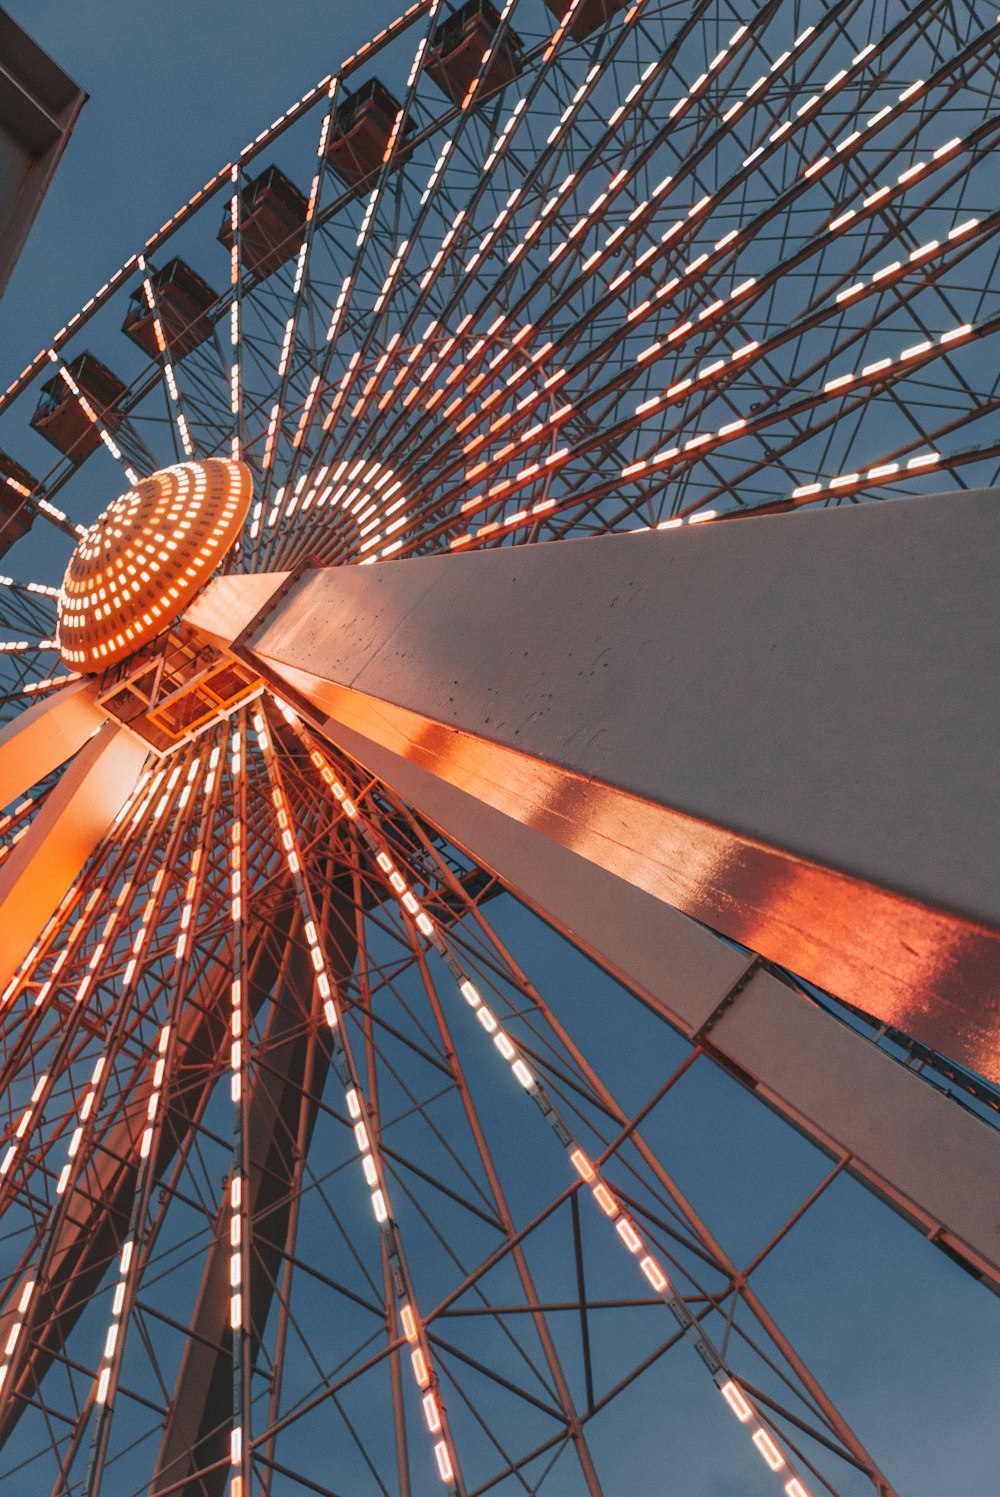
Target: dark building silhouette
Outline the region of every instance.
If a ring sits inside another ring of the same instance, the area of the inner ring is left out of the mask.
[[[52,177],[87,96],[4,11],[0,10],[0,292],[2,296]]]

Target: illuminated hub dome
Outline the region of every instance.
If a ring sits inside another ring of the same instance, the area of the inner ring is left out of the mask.
[[[214,572],[242,528],[252,497],[252,474],[244,464],[226,459],[212,458],[168,467],[141,481],[109,505],[81,539],[67,568],[59,601],[57,638],[63,660],[78,672],[98,673],[128,656],[164,630]]]

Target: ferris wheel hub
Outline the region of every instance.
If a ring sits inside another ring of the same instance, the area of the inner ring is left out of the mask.
[[[246,464],[218,457],[166,467],[142,480],[111,503],[82,537],[66,569],[59,601],[57,637],[62,658],[73,669],[86,674],[100,674],[164,632],[215,571],[242,528],[253,496],[253,478]]]

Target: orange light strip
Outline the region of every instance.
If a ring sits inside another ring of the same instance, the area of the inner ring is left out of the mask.
[[[186,973],[187,937],[193,909],[200,898],[206,861],[200,839],[190,857],[176,944],[171,965],[176,985],[176,1003],[158,1035],[147,1107],[147,1120],[139,1141],[137,1175],[131,1219],[120,1254],[118,1278],[112,1298],[111,1314],[95,1388],[95,1402],[101,1406],[113,1404],[118,1371],[120,1367],[127,1321],[133,1299],[138,1263],[134,1256],[141,1229],[140,1212],[146,1194],[154,1143],[163,1125],[164,1112],[161,1105],[165,1078],[171,1064],[182,975]],[[202,781],[201,831],[206,831],[213,804],[211,797],[215,779],[214,766]],[[201,768],[200,758],[190,767],[186,788],[192,784]]]
[[[175,372],[147,264],[144,255],[137,256],[137,265],[143,278],[143,290],[153,321],[154,334],[171,403],[174,409],[174,418],[185,454],[189,457],[196,455],[185,413],[181,401]]]
[[[67,367],[51,347],[48,351],[49,360],[55,365],[59,375],[73,395],[86,418],[94,427],[100,439],[110,453],[122,467],[128,482],[133,485],[140,481],[140,475],[124,458],[120,449],[88,400]]]
[[[240,171],[238,164],[230,168],[232,191],[229,201],[230,232],[232,241],[230,251],[230,278],[231,288],[230,311],[230,412],[234,419],[234,432],[231,438],[231,454],[234,460],[241,460],[242,442],[240,427],[243,401],[242,375],[241,240],[241,197],[239,185]]]
[[[228,1190],[229,1260],[229,1323],[233,1338],[233,1417],[230,1435],[230,1468],[229,1497],[249,1497],[250,1481],[249,1431],[245,1421],[250,1406],[248,1382],[251,1370],[249,1360],[250,1308],[248,1288],[250,1219],[247,1122],[249,1059],[248,1029],[249,1010],[245,968],[246,926],[247,823],[245,814],[247,773],[244,715],[241,711],[230,734],[229,780],[234,814],[230,828],[229,877],[230,916],[233,934],[233,975],[230,987],[230,1091],[233,1113],[233,1161]]]
[[[96,1058],[89,1081],[79,1095],[76,1108],[76,1124],[67,1147],[66,1158],[58,1176],[50,1214],[61,1210],[80,1167],[81,1149],[88,1127],[92,1129],[99,1115],[109,1079],[113,1050],[123,1021],[136,974],[137,960],[149,929],[155,924],[162,900],[161,892],[170,860],[169,854],[154,876],[132,948],[133,954],[124,970],[115,1021],[101,1054]],[[23,1331],[35,1306],[35,1293],[44,1263],[44,1249],[42,1257],[31,1267],[17,1307],[21,1318],[12,1328],[5,1345],[0,1372],[0,1393],[11,1373]],[[75,993],[75,1001],[80,1004],[88,993],[100,961],[120,922],[131,886],[130,880],[119,893],[100,940],[89,960],[88,972]],[[23,1148],[39,1119],[56,1077],[44,1075],[36,1082],[31,1105],[22,1113],[15,1144]],[[153,814],[154,823],[164,811],[184,767],[178,763],[168,777],[165,790]],[[0,1175],[6,1174],[14,1161],[10,1151],[0,1167]],[[81,926],[100,893],[100,889],[92,893]],[[150,797],[158,787],[154,784],[150,790]],[[197,760],[191,770],[197,773]],[[36,1006],[42,999],[41,993],[36,999]]]
[[[512,437],[500,451],[477,463],[465,475],[465,480],[504,466],[514,451],[543,444],[559,426],[573,414],[573,405],[564,404],[523,432]],[[566,369],[555,369],[513,409],[491,418],[488,431],[467,442],[462,452],[471,456],[490,436],[498,434],[567,378]],[[458,433],[489,418],[489,409],[504,392],[520,382],[551,349],[552,344],[544,344],[475,410],[456,426]],[[370,551],[413,518],[409,512],[386,525],[384,533],[369,534],[400,508],[406,499],[398,499],[360,529],[358,553]],[[506,319],[499,317],[446,377],[446,386],[460,378]],[[420,377],[421,385],[446,363],[462,333],[471,321],[471,316],[464,319],[438,352],[430,367]],[[488,363],[491,374],[517,353],[517,345],[532,331],[529,323]],[[527,482],[540,470],[553,463],[558,455],[551,454],[522,474],[495,486],[498,493]],[[444,410],[445,418],[469,401],[470,394],[490,376],[484,372],[472,378],[465,393]],[[465,491],[463,483],[436,499],[435,508],[444,505]],[[395,540],[379,553],[382,558],[397,550],[401,543]],[[424,470],[418,467],[409,477],[410,484],[418,485]],[[411,374],[416,353],[415,349],[401,375]],[[427,405],[445,393],[439,387],[428,400]],[[466,501],[464,508],[480,507],[476,501]],[[397,484],[382,497],[388,501]]]
[[[617,1237],[655,1293],[661,1297],[710,1370],[717,1387],[741,1422],[752,1422],[751,1439],[770,1470],[787,1474],[786,1497],[811,1497],[762,1421],[759,1413],[673,1285],[658,1258],[565,1121],[538,1077],[531,1072],[510,1033],[503,1028],[435,921],[422,906],[373,827],[354,807],[353,817],[404,916],[433,945],[455,979],[459,992],[524,1090],[535,1101],[566,1151],[573,1169],[590,1191],[605,1218],[613,1225]],[[322,751],[311,745],[296,712],[276,698],[280,711],[310,751],[310,759],[328,790],[342,806],[347,795]]]
[[[306,230],[298,253],[293,283],[293,307],[285,325],[277,368],[277,377],[280,383],[279,395],[272,408],[269,419],[262,466],[266,474],[271,469],[287,393],[288,373],[297,334],[302,302],[301,297],[315,229],[318,203],[323,180],[327,146],[334,117],[338,80],[335,75],[330,79],[327,91],[327,107],[322,120],[316,151],[316,165],[307,201],[306,214]],[[309,423],[316,390],[320,381],[318,374],[313,381],[300,418],[298,435],[292,446],[298,446]]]
[[[515,261],[576,185],[576,173],[570,173],[528,227],[521,240],[508,255],[508,264]],[[508,223],[521,194],[516,190],[481,241],[479,247],[464,268],[470,273]],[[550,146],[567,130],[601,70],[595,64],[549,138]],[[617,172],[584,217],[570,233],[570,238],[576,237],[586,225],[590,216],[603,209],[609,198],[620,192],[633,174],[628,169]],[[647,66],[629,95],[629,105],[637,98],[660,65],[657,60]],[[567,11],[552,37],[546,57],[555,49],[571,22],[575,5]],[[525,101],[520,99],[500,136],[502,141],[514,126]],[[422,289],[428,284],[443,256],[446,246],[445,242],[421,282]],[[625,26],[634,19],[639,7],[633,7],[622,22]],[[613,129],[624,112],[623,105],[609,123],[609,129]],[[722,66],[728,47],[713,62],[712,67]],[[657,190],[657,194],[665,191],[671,179],[667,177]],[[594,266],[589,260],[584,269],[588,276]],[[566,246],[565,242],[550,258],[555,259]],[[733,39],[734,44],[747,28],[743,27]]]
[[[883,358],[857,371],[836,376],[824,385],[822,395],[836,398],[842,394],[854,394],[860,386],[907,371],[989,330],[968,322],[945,331],[936,340],[925,340],[896,355]],[[714,431],[697,432],[670,447],[626,465],[620,475],[627,480],[687,464],[693,451],[714,450],[743,435],[749,423],[745,418],[736,418]],[[900,470],[898,465],[878,463],[865,474],[857,471],[802,485],[793,490],[792,499],[806,501],[844,489],[880,483],[887,475]],[[454,537],[449,544],[454,550],[501,531],[505,534],[532,524],[540,509],[536,507],[482,527],[476,532]],[[921,470],[938,465],[942,457],[936,452],[927,452],[908,460],[907,470]],[[562,510],[588,501],[590,496],[583,490],[560,502],[549,500],[546,508]],[[499,484],[489,494],[478,497],[475,507],[482,508],[503,493]],[[752,343],[731,356],[730,363],[760,346]],[[694,382],[687,379],[667,393],[676,394]],[[658,528],[668,528],[683,521],[663,521]],[[774,419],[785,419],[786,411],[775,411]],[[563,450],[562,459],[576,455]],[[529,468],[521,478],[534,476]]]
[[[373,315],[380,313],[389,297],[398,274],[405,267],[411,246],[418,242],[426,206],[441,175],[448,157],[460,136],[470,112],[472,101],[481,80],[486,75],[492,52],[491,44],[484,51],[476,72],[459,107],[459,116],[443,145],[420,198],[418,216],[409,236],[403,239],[393,257],[387,274],[373,306]],[[460,213],[445,238],[421,284],[421,290],[425,290],[441,261],[447,244],[453,236],[462,217]],[[350,368],[324,425],[327,430],[341,405],[347,400],[352,381]],[[383,158],[383,164],[391,158],[406,111],[405,107],[397,114]],[[407,86],[408,92],[413,90],[423,59],[426,38],[418,49],[411,68]],[[352,409],[352,420],[359,421],[375,387],[371,385]],[[393,386],[380,400],[378,408],[380,413],[393,401],[404,370]],[[506,24],[516,0],[506,0],[497,19],[497,29]],[[429,15],[432,26],[437,10],[436,4]],[[391,341],[396,342],[400,335],[397,330]],[[489,170],[492,160],[484,168],[484,172]]]
[[[868,130],[880,126],[892,113],[894,109],[902,107],[918,92],[924,87],[922,80],[903,89],[896,105],[888,106],[870,121],[864,129]],[[813,28],[807,28],[796,41],[790,52],[783,55],[774,66],[778,67],[783,66],[792,53],[806,41],[813,32]],[[865,49],[852,61],[851,70],[867,63],[877,49],[873,45]],[[649,314],[654,305],[656,297],[628,314],[631,321]],[[708,205],[714,200],[710,197],[705,197],[692,207],[688,216],[689,218],[703,212]],[[716,246],[717,252],[740,237],[737,231],[732,231],[720,240]],[[661,342],[644,351],[638,356],[640,362],[656,353],[665,345]],[[710,257],[704,254],[697,257],[688,268],[689,272],[702,267]],[[662,397],[645,403],[639,408],[641,414],[662,404]],[[664,242],[683,228],[685,220],[681,219],[664,235]],[[470,536],[457,537],[452,543],[453,546],[467,546],[474,537]],[[661,287],[656,296],[661,296],[679,283],[676,277],[666,288]],[[702,316],[712,315],[723,303],[717,302],[703,312]],[[636,269],[654,253],[655,247],[636,261]],[[827,87],[839,87],[844,78],[838,75]],[[687,324],[682,328],[677,330],[677,334],[672,334],[671,338],[679,334],[692,331],[691,324]],[[748,287],[754,284],[752,280],[743,284],[738,290],[738,294],[745,294]],[[856,143],[853,139],[842,144],[843,149],[853,149]],[[763,78],[750,90],[751,94],[758,90],[767,80]],[[616,278],[613,287],[618,287],[629,274]],[[490,530],[495,526],[503,527],[508,521],[496,521],[491,525]],[[948,147],[941,150],[955,149],[957,141],[948,142]],[[816,169],[815,164],[803,174],[807,176]],[[839,228],[841,220],[833,220],[834,229]],[[928,247],[924,246],[917,253],[928,253]],[[657,193],[667,185],[668,179],[666,183],[661,183]],[[784,135],[784,129],[779,129],[775,135]],[[734,43],[745,28],[741,28],[741,32],[733,38]],[[390,553],[388,549],[379,554],[385,556]],[[798,112],[802,114],[807,113],[807,109],[803,108]],[[399,548],[394,545],[390,550],[394,551]],[[848,69],[843,75],[847,77]],[[748,158],[748,165],[752,158]],[[903,174],[906,178],[909,174]],[[853,216],[848,214],[846,218]]]
[[[671,387],[664,394],[646,399],[636,407],[636,414],[645,416],[687,396],[687,392],[710,380],[725,366],[739,364],[751,355],[758,359],[766,354],[768,348],[753,341]],[[683,444],[624,466],[622,477],[631,478],[682,457],[686,450],[728,440],[748,424],[744,418],[736,418],[712,433],[696,433]],[[720,298],[701,312],[697,324],[686,321],[655,344],[637,354],[637,362],[644,362],[677,340],[697,335],[705,318],[716,314],[727,303]],[[454,537],[450,543],[453,550],[500,530],[506,531],[532,523],[538,512],[537,507],[494,521],[476,533]],[[510,489],[532,478],[537,470],[529,469],[523,474],[463,503],[462,512],[486,508]],[[883,282],[898,280],[908,272],[906,265],[894,264],[873,273],[871,286],[851,288],[837,299],[881,289]],[[686,275],[701,268],[708,257],[703,254],[657,291],[655,301],[672,293]],[[981,225],[978,219],[968,219],[949,233],[948,241],[960,240]],[[912,251],[910,262],[921,262],[942,248],[935,240]],[[967,324],[943,334],[940,343],[947,343],[970,335],[976,330]],[[884,359],[862,371],[859,377],[876,378],[896,361]],[[754,278],[741,282],[728,297],[729,302],[743,297],[757,284]],[[827,393],[852,383],[856,376],[841,376],[824,387]],[[926,343],[906,351],[900,359],[911,358],[931,350],[932,344]],[[735,230],[716,243],[716,250],[722,249],[736,237]],[[857,479],[858,474],[832,481],[834,488]],[[649,316],[650,302],[634,311]],[[465,475],[478,476],[485,463]],[[935,459],[922,457],[917,467]],[[822,484],[810,492],[821,492]]]
[[[332,1040],[332,1058],[345,1095],[346,1107],[376,1222],[382,1234],[399,1305],[400,1330],[411,1347],[411,1373],[420,1392],[425,1422],[433,1440],[433,1449],[439,1477],[450,1493],[457,1493],[457,1462],[425,1325],[420,1314],[392,1207],[378,1130],[378,1116],[367,1101],[344,1026],[337,984],[332,977],[319,932],[318,916],[302,870],[299,839],[263,715],[257,713],[252,721],[270,782],[275,831],[294,882],[317,993]],[[323,780],[348,820],[358,817],[357,806],[326,764]],[[295,725],[287,705],[275,699],[286,720]]]
[[[367,247],[376,209],[381,196],[387,166],[396,146],[403,123],[407,115],[421,69],[430,33],[443,0],[429,0],[426,11],[428,27],[418,43],[407,83],[406,96],[394,119],[378,179],[371,192],[356,239],[356,247],[359,253],[355,260],[355,271],[344,279],[326,335],[328,345],[334,341],[347,304],[350,292]]]

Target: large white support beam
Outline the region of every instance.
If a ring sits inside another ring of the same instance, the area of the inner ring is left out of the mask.
[[[133,789],[148,755],[144,745],[124,729],[106,723],[79,752],[48,795],[24,836],[20,839],[0,869],[0,989],[4,988],[85,862],[107,832]]]
[[[989,746],[995,739],[999,646],[994,606],[998,496],[962,495],[680,531],[282,576],[255,622],[235,609],[244,633],[236,645],[321,728],[691,1038],[699,1039],[782,1113],[932,1236],[1000,1288],[1000,1208],[980,1186],[1000,1164],[1000,1134],[761,968],[745,977],[746,958],[677,911],[681,908],[988,1073],[998,1075],[996,811]],[[222,613],[209,591],[187,615],[218,630]]]
[[[327,717],[655,896],[986,1074],[1000,1077],[1000,883],[995,758],[1000,701],[1000,617],[996,605],[1000,493],[984,491],[625,536],[320,571],[285,580],[265,616],[240,639],[263,673],[296,689]]]

